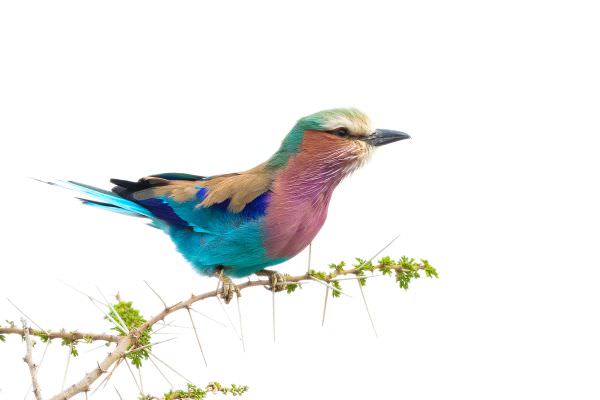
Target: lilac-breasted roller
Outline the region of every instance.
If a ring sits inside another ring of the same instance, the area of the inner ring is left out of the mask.
[[[115,186],[111,192],[72,181],[62,181],[55,184],[84,193],[86,199],[81,199],[85,204],[108,210],[150,219],[150,225],[162,230],[170,236],[179,251],[201,275],[218,275],[224,284],[225,300],[229,302],[235,289],[228,276],[241,277],[256,273],[270,276],[273,290],[282,276],[264,269],[290,259],[306,248],[319,231],[325,221],[332,192],[342,179],[364,164],[375,147],[409,138],[407,134],[396,131],[373,128],[368,117],[358,110],[341,108],[322,111],[300,119],[286,136],[278,150],[266,161],[247,171],[213,176],[202,176],[179,173],[165,173],[146,176],[135,182],[117,179],[110,180]]]

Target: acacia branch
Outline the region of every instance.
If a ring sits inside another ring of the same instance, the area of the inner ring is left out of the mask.
[[[118,337],[116,348],[101,361],[96,368],[87,373],[81,380],[55,396],[50,400],[67,400],[80,393],[87,392],[92,384],[115,363],[127,356],[130,349],[137,345],[142,334],[158,322],[163,320],[168,316],[179,310],[188,309],[195,303],[206,299],[219,296],[223,290],[214,290],[202,294],[192,295],[187,299],[165,308],[159,313],[134,329],[129,330],[129,334]],[[425,270],[426,273],[436,275],[435,271],[425,260],[421,263],[398,264],[392,262],[388,261],[375,265],[362,265],[354,268],[342,269],[343,264],[336,267],[334,271],[328,274],[310,271],[302,275],[285,277],[288,284],[298,284],[316,280],[331,283],[337,276],[354,275],[358,277],[363,277],[366,271],[373,272],[377,271],[392,275],[392,271],[398,274],[413,274],[418,270]],[[237,286],[240,291],[254,286],[270,286],[271,282],[265,279],[243,282]]]
[[[5,327],[0,327],[0,334],[16,334],[25,337],[28,332],[30,335],[40,337],[43,341],[54,339],[64,339],[70,342],[73,342],[79,340],[112,342],[116,343],[123,337],[119,336],[102,333],[68,332],[63,330],[59,331],[46,331],[36,330],[29,328]]]

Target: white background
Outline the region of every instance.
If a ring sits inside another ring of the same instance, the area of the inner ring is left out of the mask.
[[[341,185],[332,199],[328,221],[314,243],[313,266],[371,255],[398,233],[403,234],[386,254],[428,258],[440,271],[440,280],[419,280],[405,293],[383,278],[370,281],[366,291],[380,337],[374,338],[355,283],[344,285],[353,298],[330,301],[324,329],[320,324],[324,288],[311,283],[295,296],[277,295],[277,344],[272,341],[270,294],[259,287],[245,292],[241,300],[247,349],[244,353],[233,331],[197,317],[209,365],[205,368],[190,329],[170,329],[179,339],[156,347],[156,354],[201,386],[211,380],[250,385],[249,399],[357,398],[459,399],[599,398],[598,266],[598,146],[600,97],[598,11],[591,2],[373,2],[206,2],[104,1],[4,2],[0,6],[0,96],[2,244],[0,274],[0,319],[18,320],[20,315],[4,298],[9,297],[42,327],[103,331],[110,328],[90,302],[58,281],[63,280],[98,298],[96,284],[107,297],[119,292],[151,316],[161,305],[141,280],[148,280],[170,304],[215,286],[214,280],[198,276],[175,251],[167,237],[138,220],[81,206],[69,193],[26,178],[70,179],[109,188],[108,178],[136,179],[147,174],[175,171],[209,175],[247,169],[266,159],[299,117],[325,108],[355,106],[369,113],[376,126],[409,132],[414,139],[381,148],[369,164]],[[22,343],[15,337],[0,345],[0,399],[22,399],[29,384]],[[60,390],[68,352],[57,344],[51,345],[39,375],[46,398]],[[137,391],[126,368],[121,367],[107,388],[91,398],[116,399],[113,383],[127,400],[135,398]],[[67,385],[81,378],[106,352],[99,349],[70,362]],[[159,395],[169,387],[150,363],[142,369],[145,390]],[[305,252],[279,268],[290,273],[304,272],[308,256]],[[214,298],[196,308],[226,323],[226,318]],[[175,317],[178,325],[190,326],[183,312]],[[164,370],[178,387],[185,382]],[[227,310],[237,324],[235,303]],[[41,345],[33,356],[39,361]]]

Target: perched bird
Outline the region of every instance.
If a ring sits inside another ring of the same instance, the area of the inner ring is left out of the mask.
[[[364,164],[375,147],[410,138],[407,134],[396,131],[373,128],[368,117],[358,110],[342,108],[322,111],[300,119],[286,136],[278,150],[266,161],[247,171],[213,176],[202,176],[179,173],[165,173],[146,176],[135,182],[118,179],[110,179],[115,186],[111,192],[72,181],[52,182],[60,186],[76,190],[84,194],[83,203],[107,210],[148,218],[151,226],[161,229],[170,236],[179,251],[201,274],[218,276],[223,283],[223,297],[228,302],[237,289],[229,277],[240,277],[256,274],[269,276],[272,290],[281,290],[282,274],[264,269],[290,259],[307,247],[319,231],[325,221],[332,192],[342,179]]]

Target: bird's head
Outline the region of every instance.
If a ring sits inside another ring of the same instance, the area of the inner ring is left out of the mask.
[[[293,156],[300,154],[310,154],[315,161],[320,160],[345,163],[349,170],[353,170],[363,164],[368,158],[375,147],[410,138],[408,134],[402,132],[384,129],[374,129],[367,114],[353,108],[337,108],[318,112],[307,116],[300,119],[284,139],[280,148],[267,163],[270,167],[277,168],[284,167]]]

